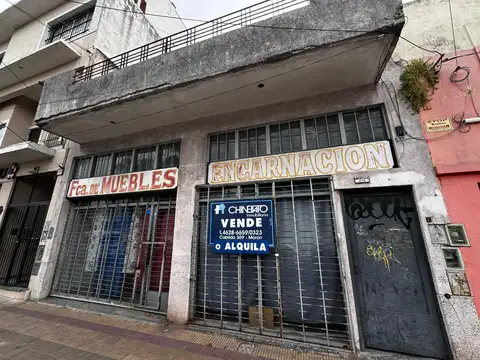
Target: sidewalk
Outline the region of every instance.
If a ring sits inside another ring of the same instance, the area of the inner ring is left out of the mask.
[[[271,359],[294,360],[330,360],[347,359],[346,355],[334,355],[287,349],[275,346],[249,343],[224,335],[212,334],[181,327],[174,327],[161,324],[136,321],[132,319],[115,317],[31,302],[23,303],[13,303],[0,300],[0,359],[32,359],[59,359],[70,360],[103,359],[148,360],[152,359],[181,360],[185,359],[192,360],[224,359],[241,360]]]

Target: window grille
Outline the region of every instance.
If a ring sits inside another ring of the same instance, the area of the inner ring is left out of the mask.
[[[51,26],[48,38],[47,37],[46,43],[49,44],[59,39],[70,40],[88,31],[91,23],[94,11],[94,7],[92,7],[87,10],[81,13],[62,21],[56,25]]]
[[[367,108],[334,114],[311,117],[299,120],[222,133],[212,134],[209,138],[209,161],[220,161],[271,154],[291,152],[355,144],[376,141],[388,140],[389,138],[381,105]]]

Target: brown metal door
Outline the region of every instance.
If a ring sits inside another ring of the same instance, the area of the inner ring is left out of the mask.
[[[359,317],[363,335],[363,340],[366,347],[430,357],[445,359],[447,355],[442,324],[439,315],[436,298],[412,196],[407,192],[373,192],[363,191],[348,193],[345,197],[346,220],[351,248]]]

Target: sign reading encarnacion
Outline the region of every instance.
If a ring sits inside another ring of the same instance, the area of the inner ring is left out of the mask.
[[[155,170],[115,175],[99,177],[71,180],[67,196],[68,198],[72,198],[113,194],[165,190],[177,188],[178,168],[168,168]]]
[[[240,200],[236,201],[219,201],[210,203],[209,243],[212,247],[214,252],[219,253],[242,254],[268,254],[271,247],[274,247],[274,223],[273,204],[272,200]]]
[[[208,184],[220,184],[302,177],[337,174],[342,173],[386,169],[393,168],[394,162],[389,141],[376,142],[298,152],[218,162],[210,163],[208,171]]]

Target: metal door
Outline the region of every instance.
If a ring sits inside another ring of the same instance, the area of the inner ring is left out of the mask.
[[[0,284],[5,285],[25,287],[28,285],[38,245],[41,235],[42,229],[48,209],[48,202],[44,203],[34,203],[23,205],[10,205],[7,209],[5,216],[5,220],[0,235]]]
[[[201,325],[331,346],[350,348],[348,320],[339,265],[329,180],[319,179],[201,188],[198,194],[197,234],[194,249],[193,265],[195,281],[192,315],[194,322]],[[276,246],[267,256],[215,254],[208,244],[208,202],[226,199],[262,199],[274,199],[276,233]]]
[[[446,355],[444,335],[437,305],[436,298],[412,196],[407,192],[382,192],[378,190],[372,193],[367,191],[348,193],[345,197],[346,220],[351,248],[360,322],[363,332],[363,340],[366,347],[417,355],[444,359]]]
[[[62,242],[60,263],[57,268],[52,295],[112,304],[125,307],[138,307],[166,313],[167,307],[175,215],[175,195],[164,197],[142,197],[114,200],[91,200],[72,204]]]

